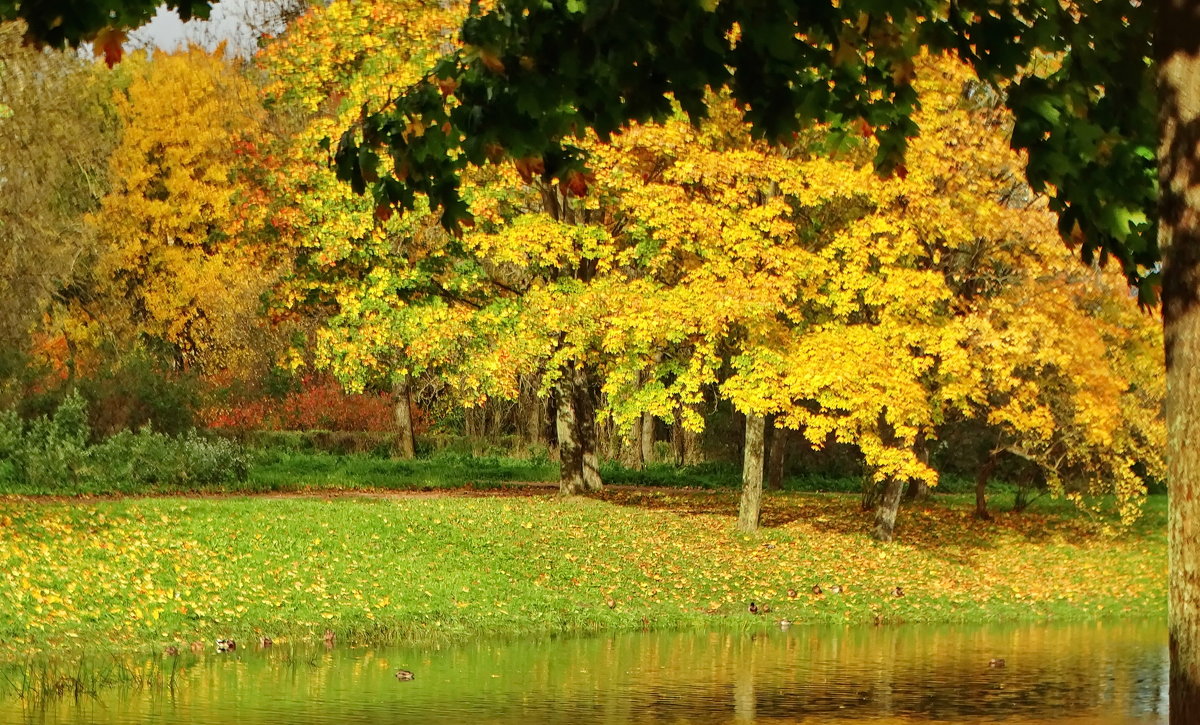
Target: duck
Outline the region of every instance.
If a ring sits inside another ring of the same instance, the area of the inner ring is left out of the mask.
[[[992,658],[989,662],[989,668],[1004,668],[1007,664],[1003,658]]]
[[[196,641],[190,644],[190,649],[194,652],[200,653],[206,649],[206,645],[200,641]]]
[[[844,592],[844,588],[840,585],[834,585],[830,587],[830,592],[834,594],[841,594]]]
[[[814,595],[822,595],[823,591],[822,587],[818,584],[814,584],[811,590]]]
[[[414,673],[410,671],[401,669],[395,672],[395,679],[402,681],[411,681],[415,679]]]
[[[335,641],[335,634],[333,630],[327,629],[323,636],[324,643],[328,646],[332,646]]]
[[[798,596],[798,591],[792,587],[787,590],[787,596],[793,599]]]
[[[899,586],[895,586],[891,593],[896,597],[901,597],[905,596],[903,589]]]
[[[168,645],[164,650],[164,654],[167,656],[174,657],[179,655],[179,650],[177,646],[173,645]]]
[[[757,615],[760,613],[760,609],[754,601],[750,601],[748,608],[748,611],[753,615]]]
[[[231,652],[236,650],[236,642],[231,639],[217,639],[215,643],[217,652]]]
[[[779,625],[781,629],[785,629],[789,628],[793,623],[789,620],[785,618],[779,621]]]
[[[259,643],[260,647],[265,648],[271,647],[273,644],[273,640],[268,636],[263,636],[259,638]]]

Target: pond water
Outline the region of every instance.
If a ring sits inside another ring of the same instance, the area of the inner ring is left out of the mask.
[[[1098,725],[1165,723],[1168,653],[1163,622],[1104,622],[1084,624],[980,626],[790,627],[737,632],[632,633],[598,637],[479,642],[437,647],[240,648],[231,654],[210,653],[121,663],[129,671],[175,667],[174,687],[108,687],[94,694],[43,699],[0,698],[0,723],[203,723],[210,725],[432,723],[709,723],[1084,723]],[[401,683],[392,674],[400,667],[415,672],[415,680]],[[1006,660],[1003,668],[988,666],[993,657]],[[102,662],[85,665],[102,671]]]

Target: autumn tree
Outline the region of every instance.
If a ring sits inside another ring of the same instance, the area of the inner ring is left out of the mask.
[[[245,190],[237,176],[240,155],[250,150],[263,118],[253,85],[219,53],[209,54],[194,48],[178,54],[156,55],[153,60],[139,54],[123,63],[120,71],[129,79],[114,96],[122,133],[108,165],[111,188],[92,218],[99,243],[90,298],[73,310],[77,323],[95,341],[109,337],[168,350],[177,367],[211,371],[237,365],[239,357],[251,354],[266,330],[257,323],[259,299],[272,275],[240,240],[244,219],[241,207]]]
[[[0,181],[0,293],[0,346],[12,351],[27,349],[31,332],[53,306],[69,304],[87,276],[87,266],[94,254],[95,237],[83,219],[96,208],[107,189],[107,160],[115,139],[115,119],[110,98],[109,78],[102,69],[67,52],[40,52],[20,45],[23,28],[17,23],[0,24],[0,156],[3,160]]]
[[[1200,713],[1200,611],[1194,605],[1200,585],[1192,575],[1200,529],[1194,445],[1187,447],[1200,393],[1200,310],[1196,304],[1200,238],[1197,234],[1196,143],[1190,130],[1200,116],[1200,102],[1191,91],[1200,72],[1195,45],[1200,23],[1190,4],[1122,2],[1065,5],[1047,0],[1001,9],[983,2],[908,2],[881,12],[852,3],[721,3],[616,5],[613,1],[536,5],[513,0],[463,26],[469,52],[439,68],[440,79],[454,78],[463,102],[454,113],[463,136],[415,140],[393,133],[380,136],[406,175],[386,196],[402,204],[415,188],[449,210],[448,224],[462,217],[455,182],[463,165],[482,163],[497,150],[517,157],[542,156],[547,177],[562,177],[578,156],[561,147],[561,139],[589,126],[606,135],[630,121],[668,115],[670,91],[690,114],[703,115],[706,89],[728,87],[752,110],[751,124],[776,139],[812,119],[844,124],[863,119],[882,130],[879,167],[896,169],[906,137],[914,133],[910,64],[920,45],[956,50],[985,78],[1001,82],[1016,120],[1015,145],[1032,151],[1027,175],[1037,191],[1050,190],[1064,232],[1079,239],[1088,258],[1099,249],[1118,258],[1129,277],[1138,278],[1155,268],[1160,247],[1168,389],[1171,585],[1171,720],[1187,724]],[[447,117],[431,82],[411,89],[368,126],[382,131],[385,117],[421,117],[435,128]],[[79,37],[110,21],[96,18],[51,33],[53,14],[40,5],[22,4],[19,11],[41,14],[32,32],[42,38]],[[342,173],[361,182],[363,170],[350,160],[358,149],[349,144]],[[1032,59],[1049,55],[1060,60],[1050,72],[1028,72]],[[12,17],[19,9],[9,2],[0,13]],[[144,9],[147,3],[131,0],[127,6]]]

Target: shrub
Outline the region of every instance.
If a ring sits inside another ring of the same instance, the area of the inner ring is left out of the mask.
[[[148,425],[135,432],[125,430],[97,443],[91,443],[86,401],[76,392],[71,392],[51,417],[44,416],[24,424],[14,410],[0,413],[0,481],[25,493],[67,493],[133,491],[147,488],[166,489],[194,489],[244,481],[248,476],[248,457],[241,447],[231,441],[207,438],[194,432],[173,436],[155,432]]]
[[[12,441],[10,455],[13,477],[16,483],[41,491],[53,492],[78,487],[89,474],[89,459],[88,440],[90,432],[87,423],[87,404],[77,392],[71,392],[51,417],[40,417],[29,423],[21,434]]]
[[[122,431],[95,447],[93,454],[105,479],[96,483],[107,489],[147,488],[190,489],[215,486],[227,483],[244,481],[248,475],[248,458],[244,451],[230,440],[206,438],[193,432],[174,437],[152,431],[147,427],[136,432]]]
[[[207,407],[199,413],[205,427],[216,429],[251,430],[312,430],[388,432],[394,429],[394,398],[389,392],[349,394],[333,379],[322,376],[308,376],[300,380],[297,388],[284,390],[281,396],[261,395],[257,397],[250,393],[230,394],[225,401]],[[415,404],[412,408],[414,427],[419,435],[428,428],[427,416]]]
[[[157,430],[170,434],[180,434],[195,427],[199,396],[199,383],[194,377],[171,369],[169,364],[144,351],[137,351],[117,360],[108,361],[95,373],[79,380],[80,391],[90,404],[92,430],[100,436],[111,435],[121,430],[134,430],[150,424]]]

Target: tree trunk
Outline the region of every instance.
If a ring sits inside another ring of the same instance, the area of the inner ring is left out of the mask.
[[[929,484],[923,479],[914,478],[909,481],[905,494],[905,499],[910,501],[923,500],[928,498],[930,490]],[[929,452],[924,435],[919,435],[914,444],[914,452],[922,463],[928,465],[929,461]]]
[[[883,485],[876,510],[872,537],[879,541],[888,542],[893,539],[894,527],[898,512],[904,482],[900,479],[890,478]]]
[[[884,486],[874,479],[874,468],[868,468],[863,475],[862,493],[860,499],[860,509],[864,512],[872,511],[877,508],[884,488]]]
[[[561,376],[557,389],[557,430],[560,464],[560,492],[570,495],[601,490],[602,486],[599,470],[596,443],[595,408],[588,374],[582,368],[569,364]]]
[[[556,406],[557,413],[556,422],[560,468],[560,493],[567,495],[581,494],[584,490],[583,465],[584,452],[582,444],[578,437],[578,425],[576,419],[576,405],[574,399],[572,375],[570,371],[564,371],[556,390],[557,395]]]
[[[643,413],[641,417],[641,435],[639,443],[643,462],[648,465],[654,461],[654,448],[656,425],[656,419],[651,413]]]
[[[976,503],[975,516],[980,519],[985,520],[991,520],[992,516],[987,510],[986,487],[998,464],[998,454],[992,453],[988,458],[978,472],[976,482]]]
[[[671,436],[674,464],[677,467],[682,467],[685,463],[686,446],[685,443],[685,432],[681,423],[681,415],[677,413],[675,422],[672,427]]]
[[[905,499],[911,501],[923,500],[928,498],[930,489],[928,483],[922,479],[913,479],[909,481],[905,494]]]
[[[592,382],[592,377],[586,367],[576,367],[575,372],[575,381],[576,421],[578,428],[578,438],[583,448],[582,469],[584,490],[589,492],[600,491],[603,487],[599,469],[598,440],[596,420],[596,404]]]
[[[394,417],[396,433],[393,449],[393,457],[408,460],[415,458],[415,436],[411,412],[411,381],[407,372],[403,377],[395,382],[393,386],[394,399]]]
[[[1200,446],[1195,445],[1200,438],[1200,47],[1200,20],[1193,2],[1169,0],[1157,4],[1156,53],[1158,71],[1160,144],[1159,149],[1160,214],[1159,241],[1162,251],[1162,298],[1167,379],[1166,408],[1169,502],[1168,507],[1170,686],[1170,722],[1174,725],[1200,722]]]
[[[746,416],[745,447],[742,494],[739,506],[738,531],[751,533],[757,530],[761,516],[761,502],[763,487],[765,431],[765,416],[752,414]]]
[[[770,439],[768,469],[768,490],[777,491],[782,490],[782,482],[785,464],[787,447],[790,430],[772,425]]]
[[[643,470],[645,467],[646,460],[641,442],[643,437],[644,416],[640,415],[634,420],[629,440],[630,450],[628,457],[631,467],[635,470]]]

